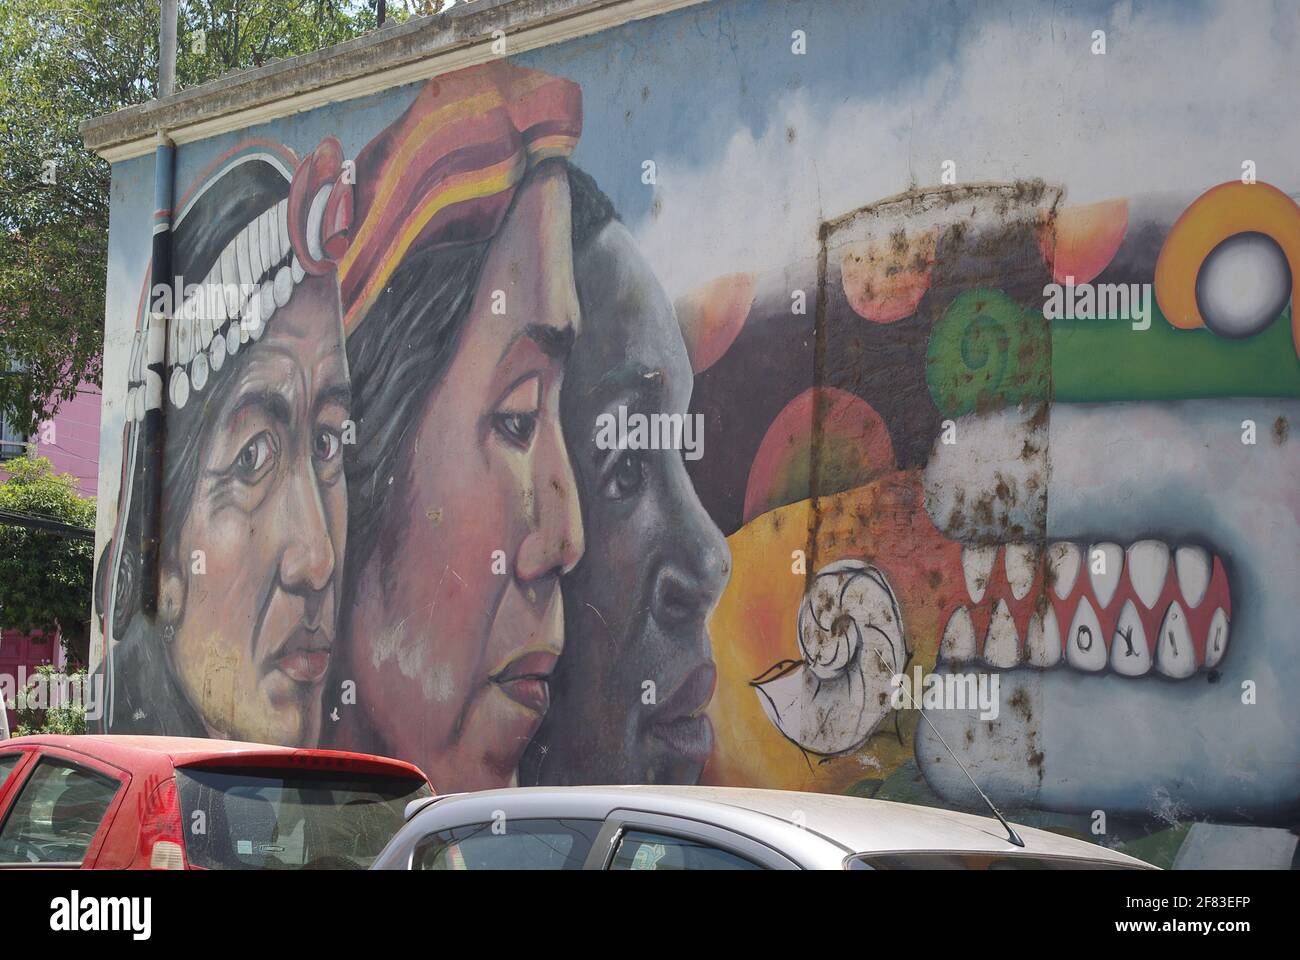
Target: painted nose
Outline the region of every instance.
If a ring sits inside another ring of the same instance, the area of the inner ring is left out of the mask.
[[[680,509],[665,517],[665,528],[671,532],[665,559],[657,574],[652,597],[652,612],[656,620],[666,628],[679,628],[697,624],[709,614],[724,589],[730,574],[730,551],[725,539],[700,502],[689,479],[684,470],[674,484]]]
[[[582,557],[585,547],[582,520],[575,479],[559,427],[553,418],[549,418],[539,437],[533,475],[534,505],[534,527],[521,545],[516,564],[516,573],[521,581],[527,582],[551,575],[559,576],[569,572]]]
[[[325,508],[312,467],[298,470],[291,482],[285,509],[280,518],[287,541],[281,556],[280,579],[286,589],[295,593],[321,592],[330,583],[335,569],[335,556]]]

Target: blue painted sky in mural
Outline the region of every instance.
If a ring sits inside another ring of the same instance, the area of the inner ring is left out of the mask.
[[[844,0],[718,0],[552,48],[530,51],[516,58],[525,65],[561,74],[600,94],[584,99],[585,133],[574,158],[610,193],[624,218],[631,223],[648,213],[652,196],[640,183],[642,159],[657,158],[705,166],[720,153],[739,127],[761,138],[775,117],[774,107],[782,95],[798,89],[827,105],[866,95],[907,97],[908,90],[940,64],[953,60],[962,44],[999,20],[1033,35],[1058,20],[1061,32],[1070,23],[1091,18],[1105,26],[1117,5],[1113,0],[1070,0],[971,4],[937,0],[891,4]],[[1154,0],[1118,6],[1174,20],[1194,20],[1204,13],[1205,0]],[[791,34],[798,28],[808,36],[808,54],[798,57],[791,55]],[[688,67],[713,61],[715,69],[688,72]]]

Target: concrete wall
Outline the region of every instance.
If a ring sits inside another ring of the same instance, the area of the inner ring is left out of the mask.
[[[99,657],[112,689],[110,728],[360,748],[416,761],[443,791],[521,783],[697,782],[809,789],[980,809],[938,734],[1015,818],[1114,845],[1163,865],[1206,866],[1243,850],[1251,866],[1290,866],[1300,805],[1296,632],[1288,588],[1300,565],[1299,328],[1290,300],[1300,255],[1299,128],[1284,89],[1293,73],[1300,16],[1289,4],[1076,3],[1049,13],[1039,5],[720,0],[707,4],[604,3],[519,5],[420,24],[371,40],[369,68],[352,48],[98,123],[86,135],[114,158],[97,598]],[[175,269],[193,284],[152,370],[146,306],[153,191],[148,118],[170,118],[176,133]],[[166,425],[159,613],[140,603],[140,526],[141,430],[159,416]],[[491,49],[493,23],[508,24],[506,57]]]

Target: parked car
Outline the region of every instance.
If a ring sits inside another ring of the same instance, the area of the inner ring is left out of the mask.
[[[0,868],[165,869],[260,869],[367,868],[400,827],[408,803],[434,795],[427,778],[412,764],[363,754],[204,739],[138,736],[42,736],[0,741]]]
[[[1094,844],[1027,827],[1014,826],[1023,847],[1011,842],[1008,831],[995,819],[927,807],[843,796],[754,789],[668,786],[603,786],[506,789],[419,799],[406,808],[407,822],[373,863],[372,869],[419,870],[554,869],[558,870],[829,869],[1156,869],[1144,862]]]

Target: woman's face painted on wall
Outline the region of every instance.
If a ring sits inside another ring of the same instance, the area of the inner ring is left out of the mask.
[[[686,470],[681,449],[603,449],[596,442],[599,418],[608,415],[684,415],[689,407],[694,377],[672,305],[626,229],[616,222],[606,225],[580,252],[576,266],[585,329],[567,369],[562,419],[578,479],[589,549],[563,586],[568,615],[565,657],[555,679],[556,703],[539,738],[548,751],[536,759],[541,783],[696,782],[712,747],[712,729],[703,712],[713,693],[715,672],[706,622],[727,581],[731,559],[725,539],[702,507]]]
[[[562,651],[564,618],[559,579],[582,555],[583,539],[578,501],[559,421],[559,398],[564,360],[577,331],[578,311],[572,272],[568,183],[563,169],[541,170],[520,193],[489,250],[458,347],[412,438],[407,475],[398,479],[387,533],[359,576],[349,633],[360,704],[365,705],[386,749],[421,765],[440,791],[507,785],[549,704],[549,677]]]
[[[199,474],[190,505],[169,505],[164,515],[185,515],[172,568],[164,569],[161,616],[176,629],[168,651],[185,693],[213,734],[242,740],[313,746],[319,737],[321,688],[336,638],[337,584],[346,538],[346,486],[342,469],[342,434],[349,415],[349,391],[336,286],[332,277],[308,277],[294,290],[291,300],[273,314],[260,341],[246,343],[227,374],[236,377],[218,409],[205,415]]]

